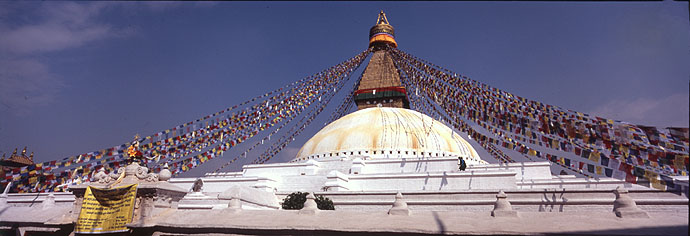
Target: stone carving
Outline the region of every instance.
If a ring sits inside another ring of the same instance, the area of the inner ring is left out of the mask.
[[[117,184],[118,180],[122,180],[126,176],[132,175],[140,182],[155,182],[159,181],[159,175],[154,173],[148,173],[149,169],[146,167],[139,166],[138,163],[132,163],[126,167],[122,167],[118,168],[116,172],[112,172],[106,175],[104,168],[102,168],[93,174],[93,182],[96,182],[100,184],[106,184],[108,185]],[[133,172],[128,172],[127,169],[128,168]]]
[[[97,173],[93,175],[93,181],[96,182],[100,183],[104,183],[105,179],[109,177],[108,176],[103,168],[101,168]]]
[[[108,174],[105,173],[105,169],[103,168],[99,169],[93,176],[93,182],[96,182],[100,184],[109,184],[114,182],[119,178],[122,173],[124,173],[125,168],[121,166],[115,174],[115,172]]]
[[[628,189],[622,189],[619,185],[614,191],[616,198],[614,202],[614,206],[613,210],[617,217],[626,218],[649,218],[648,214],[644,211],[638,208],[634,200],[628,195]]]
[[[169,180],[172,176],[172,174],[167,163],[165,163],[163,169],[159,172],[158,177],[159,180],[161,181],[165,181]]]
[[[114,180],[113,181],[119,178],[125,171],[125,167],[122,167],[118,168],[118,169],[116,173],[111,173],[108,175],[110,179]]]
[[[135,176],[140,179],[145,179],[147,178],[148,168],[139,166],[136,170],[135,175]]]
[[[153,173],[148,173],[148,168],[146,167],[139,166],[136,171],[135,174],[135,175],[138,179],[143,180],[146,182],[154,182],[158,181],[158,175]]]
[[[201,191],[203,187],[203,180],[201,178],[197,178],[192,187],[192,192],[201,192]]]

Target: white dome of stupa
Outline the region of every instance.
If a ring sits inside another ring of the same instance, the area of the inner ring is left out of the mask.
[[[302,146],[293,162],[330,157],[359,157],[377,158],[462,157],[470,164],[487,163],[482,161],[473,147],[456,132],[439,121],[417,111],[402,108],[374,107],[361,110],[347,115],[333,122],[322,129]]]

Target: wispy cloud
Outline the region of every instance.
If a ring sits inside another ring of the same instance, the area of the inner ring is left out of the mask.
[[[147,8],[153,11],[163,11],[171,9],[176,8],[183,5],[184,4],[183,2],[175,1],[154,1],[152,2],[142,2]]]
[[[112,26],[104,23],[99,23],[98,16],[108,5],[103,3],[80,4],[72,2],[61,2],[57,3],[43,3],[35,13],[40,16],[37,21],[22,24],[12,25],[4,24],[6,29],[2,29],[4,36],[0,37],[0,51],[17,55],[23,55],[61,50],[71,48],[78,47],[90,42],[97,40],[120,35]]]
[[[218,4],[218,2],[201,1],[197,2],[191,2],[171,1],[155,1],[151,2],[141,2],[144,6],[150,10],[155,11],[164,11],[184,6],[201,7],[209,7],[214,6]]]
[[[591,111],[590,114],[611,119],[620,120],[636,124],[647,125],[651,125],[661,127],[687,127],[689,120],[689,109],[690,103],[688,94],[679,93],[665,96],[638,98],[627,100],[615,100],[603,104]]]
[[[44,60],[43,54],[77,48],[92,42],[110,38],[127,36],[127,31],[118,29],[111,24],[103,22],[99,19],[103,12],[114,4],[106,2],[78,3],[72,2],[44,2],[42,3],[4,4],[0,8],[9,9],[0,11],[0,79],[0,109],[16,115],[26,114],[37,106],[49,104],[54,101],[61,89],[65,87],[65,83],[59,75],[55,74]]]
[[[35,10],[31,12],[36,15],[30,16],[31,20],[25,20],[25,16],[13,16],[11,9],[21,8],[11,4],[0,4],[0,31],[3,35],[0,39],[0,52],[8,52],[18,54],[41,53],[78,47],[90,42],[107,38],[127,36],[129,31],[116,28],[111,24],[102,21],[98,18],[108,9],[124,9],[131,12],[140,10],[157,12],[169,10],[184,6],[201,7],[209,7],[217,4],[213,2],[198,2],[194,3],[174,2],[146,2],[134,3],[112,2],[91,2],[87,3],[65,2],[44,2]],[[14,25],[5,21],[13,17],[20,18],[16,22],[26,22]]]
[[[27,108],[50,103],[54,98],[59,90],[64,87],[63,82],[55,77],[46,67],[45,65],[33,59],[22,59],[4,60],[0,59],[0,90],[0,110],[9,110],[19,115],[23,115],[30,111]]]

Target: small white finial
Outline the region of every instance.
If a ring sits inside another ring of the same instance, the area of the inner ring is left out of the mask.
[[[307,198],[306,202],[305,202],[303,207],[299,212],[299,214],[307,214],[311,215],[315,214],[319,212],[316,201],[315,200],[315,196],[312,194],[314,193],[309,193],[306,198]]]
[[[397,192],[396,197],[395,195],[395,200],[391,208],[388,213],[390,215],[409,215],[410,213],[407,203],[404,201],[403,196],[401,192]]]
[[[494,205],[494,209],[492,210],[491,215],[494,217],[518,217],[517,211],[513,210],[512,206],[508,200],[507,201],[507,196],[503,190],[500,190],[498,194],[496,195],[496,199],[497,199]]]

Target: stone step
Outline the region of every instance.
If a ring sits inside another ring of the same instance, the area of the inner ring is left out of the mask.
[[[562,205],[613,205],[615,198],[610,199],[593,198],[589,199],[561,199],[550,201],[552,200],[534,199],[509,199],[509,202],[513,205],[541,205],[545,204]],[[405,200],[408,205],[492,205],[497,201],[494,199],[453,200],[441,200],[437,199],[419,200]],[[688,205],[688,199],[636,199],[635,202],[639,205]],[[334,204],[339,205],[390,205],[395,201],[394,200],[333,200]]]
[[[508,200],[518,209],[526,211],[584,211],[588,210],[607,211],[612,210],[615,197],[613,190],[599,189],[544,189],[540,190],[509,190],[504,192],[508,195]],[[457,210],[480,211],[492,208],[498,191],[484,190],[472,190],[468,191],[421,191],[401,192],[411,209],[424,210]],[[394,201],[396,192],[385,191],[346,192],[316,192],[315,194],[324,196],[332,200],[337,209],[364,211],[374,211],[389,208]],[[641,208],[651,211],[661,211],[688,212],[688,198],[683,195],[651,189],[644,190],[630,189],[629,194]],[[288,193],[279,192],[276,197],[283,199]]]
[[[567,190],[559,189],[543,189],[541,190],[506,190],[505,192],[513,199],[559,199],[564,198],[568,199],[593,198],[611,199],[615,198],[613,190],[607,189],[571,189]],[[498,191],[494,190],[473,190],[468,191],[406,191],[402,192],[406,199],[416,200],[417,199],[433,199],[456,200],[479,199],[494,198]],[[392,199],[396,192],[392,191],[368,191],[364,192],[354,191],[350,192],[346,191],[340,192],[314,192],[317,194],[321,194],[333,199],[343,200],[360,199],[385,200]],[[644,190],[630,189],[629,194],[634,199],[671,199],[688,200],[687,196],[671,192],[650,189]],[[290,193],[284,192],[278,192],[277,197],[282,198]]]

